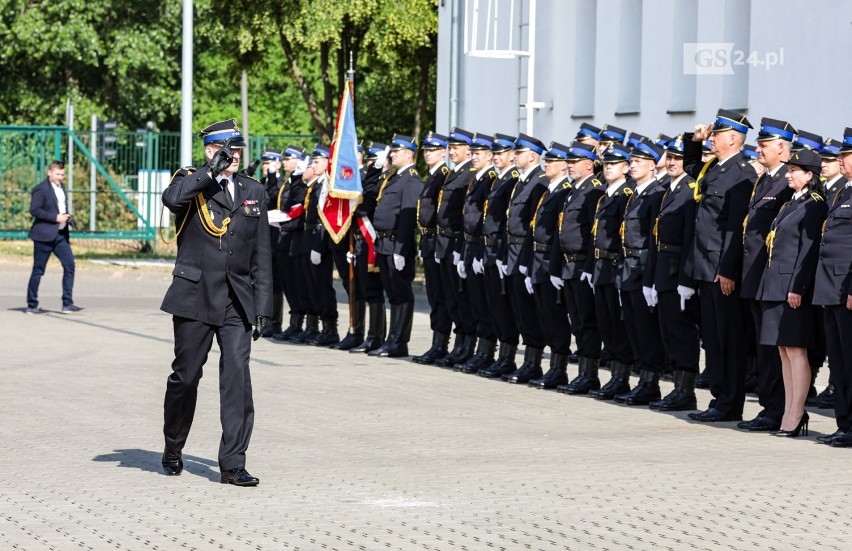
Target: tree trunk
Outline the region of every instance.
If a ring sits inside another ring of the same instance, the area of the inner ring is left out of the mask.
[[[328,42],[323,42],[320,47],[320,66],[323,85],[324,97],[324,106],[327,134],[332,135],[333,140],[333,131],[334,119],[336,114],[333,110],[333,103],[335,95],[330,73],[330,46]]]
[[[414,139],[418,141],[422,131],[422,122],[426,104],[428,90],[429,74],[432,59],[432,47],[423,46],[418,49],[419,71],[419,86],[415,112],[413,134]]]

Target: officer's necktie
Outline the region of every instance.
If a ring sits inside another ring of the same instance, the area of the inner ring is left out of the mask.
[[[220,181],[220,185],[221,185],[225,195],[228,206],[233,206],[233,199],[230,192],[229,187],[229,179],[225,178]]]

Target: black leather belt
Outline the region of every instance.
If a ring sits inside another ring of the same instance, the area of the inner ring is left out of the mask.
[[[437,231],[440,236],[446,237],[455,238],[460,236],[461,232],[455,232],[450,229],[449,229],[438,227]]]
[[[611,260],[615,261],[619,259],[619,253],[595,248],[595,259],[604,259]]]
[[[533,246],[535,252],[548,252],[551,250],[551,246],[547,244],[543,244],[535,242]]]
[[[465,241],[473,243],[477,243],[481,242],[481,238],[480,236],[476,236],[466,233],[464,233],[464,237]]]
[[[681,253],[683,249],[683,247],[679,245],[675,245],[669,244],[662,242],[657,242],[657,250],[662,252]]]
[[[520,237],[511,235],[508,235],[507,238],[509,244],[523,244],[526,238],[525,236]]]
[[[487,236],[483,236],[483,241],[485,245],[485,246],[492,247],[497,245],[497,240],[489,237]]]
[[[567,263],[585,261],[588,255],[581,253],[573,253],[569,254],[565,253],[562,255]]]
[[[643,252],[647,251],[647,249],[634,249],[623,247],[623,252],[625,257],[630,257],[639,258]]]
[[[378,238],[395,238],[396,234],[395,230],[388,230],[386,231],[377,231],[376,233]]]
[[[421,227],[420,230],[421,235],[426,236],[435,235],[437,232],[436,228]]]
[[[362,241],[364,238],[360,230],[352,230],[353,239],[356,241]]]

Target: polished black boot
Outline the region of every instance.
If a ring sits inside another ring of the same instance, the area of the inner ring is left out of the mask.
[[[461,372],[468,374],[475,374],[493,364],[497,346],[496,341],[484,339],[479,339],[479,348],[476,354],[467,362],[461,366]]]
[[[507,376],[506,382],[514,384],[526,384],[531,380],[542,376],[543,372],[541,365],[542,357],[544,352],[544,348],[539,348],[527,346],[525,350],[525,362],[515,372]]]
[[[561,385],[557,387],[557,391],[574,395],[585,395],[592,391],[601,389],[601,385],[599,377],[599,360],[591,358],[579,357],[579,376],[566,385]]]
[[[367,353],[377,349],[385,342],[386,324],[386,316],[384,303],[375,302],[368,304],[369,314],[369,323],[367,335],[362,344],[350,350],[349,353]]]
[[[695,393],[697,374],[693,372],[688,372],[680,370],[676,372],[676,386],[674,396],[669,397],[661,403],[657,409],[660,411],[688,411],[697,409],[697,401]]]
[[[390,305],[390,324],[387,338],[381,346],[369,352],[368,355],[373,356],[381,356],[386,355],[387,351],[392,348],[399,336],[401,326],[400,311],[395,305]]]
[[[683,372],[684,371],[678,370],[673,373],[674,388],[671,392],[659,400],[655,400],[649,403],[648,405],[650,409],[659,409],[660,406],[671,401],[671,400],[676,398],[680,391],[680,383]]]
[[[408,344],[410,338],[413,320],[414,302],[395,305],[391,305],[391,313],[392,325],[394,319],[396,319],[397,329],[394,335],[393,343],[390,341],[378,349],[378,356],[394,358],[408,356]]]
[[[467,336],[456,332],[453,349],[449,353],[442,357],[438,358],[434,361],[434,364],[440,367],[452,367],[457,359],[462,353]]]
[[[746,363],[745,393],[757,395],[759,381],[759,376],[757,367],[756,356],[746,356]]]
[[[630,391],[629,383],[629,379],[631,372],[633,366],[613,360],[610,361],[611,373],[611,378],[609,382],[600,389],[589,392],[589,395],[599,400],[613,400],[616,395],[628,392]]]
[[[569,361],[569,356],[555,353],[551,353],[550,369],[543,376],[543,377],[529,381],[529,386],[541,389],[555,389],[560,385],[568,384],[567,365]]]
[[[474,363],[478,362],[481,357],[483,353],[483,340],[478,338],[474,337],[476,339],[474,348],[475,352],[473,356],[462,362],[458,362],[451,368],[455,371],[463,371],[465,366],[472,362]]]
[[[306,344],[317,346],[329,346],[338,343],[340,340],[337,326],[338,322],[336,319],[325,321],[327,320],[322,321],[323,330],[312,339],[307,340]]]
[[[703,370],[698,376],[696,380],[696,388],[703,389],[709,389],[710,384],[709,381],[709,377],[707,373],[707,369]]]
[[[292,314],[291,312],[290,317],[289,326],[282,332],[273,334],[272,338],[277,341],[284,342],[289,341],[294,336],[302,332],[303,330],[302,326],[306,316],[299,314]]]
[[[492,379],[498,378],[513,373],[516,369],[515,356],[517,352],[517,345],[514,345],[501,342],[499,355],[496,361],[489,366],[482,369],[478,372],[479,376]]]
[[[650,402],[660,400],[661,394],[659,385],[660,373],[647,370],[641,370],[639,382],[635,388],[629,392],[624,394],[616,395],[614,399],[617,402],[632,406],[638,405],[647,406]]]
[[[432,347],[422,355],[413,357],[412,361],[419,364],[429,365],[435,363],[435,361],[446,356],[448,352],[449,335],[436,332],[433,333]]]
[[[344,339],[333,345],[329,348],[340,350],[350,350],[360,345],[364,342],[364,331],[366,308],[366,303],[363,301],[355,301],[352,306],[354,310],[352,319],[353,323]]]
[[[307,315],[306,320],[305,329],[299,333],[295,334],[289,338],[289,342],[293,344],[305,344],[310,339],[314,339],[319,333],[318,327],[319,323],[319,320],[318,316],[312,315]]]
[[[274,335],[282,332],[283,300],[283,293],[273,294],[273,314],[269,324],[264,329],[261,334],[262,337],[267,338],[272,338]]]
[[[475,335],[463,335],[461,342],[461,346],[458,355],[454,356],[451,354],[435,362],[435,365],[448,369],[452,369],[456,364],[465,362],[473,356],[476,343],[477,340]]]

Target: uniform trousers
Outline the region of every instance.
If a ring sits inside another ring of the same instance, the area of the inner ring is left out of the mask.
[[[41,279],[45,271],[51,253],[55,254],[60,261],[63,268],[62,289],[62,305],[67,306],[73,304],[72,295],[75,271],[75,262],[71,247],[66,235],[60,231],[54,241],[34,241],[33,267],[28,285],[27,296],[28,307],[33,308],[38,307],[38,291]]]
[[[377,254],[377,260],[382,286],[390,304],[397,305],[414,302],[414,296],[412,286],[415,271],[413,258],[406,258],[405,264],[402,270],[397,270],[394,263],[393,255]]]
[[[836,357],[836,361],[830,361],[831,379],[835,386],[835,413],[837,428],[845,432],[852,430],[852,338],[852,312],[846,308],[845,304],[826,306],[824,310],[824,316],[825,340],[829,356],[832,360]]]
[[[627,335],[634,353],[637,369],[662,373],[666,360],[656,308],[650,308],[645,299],[643,292],[640,288],[639,290],[621,291],[622,303],[622,308]]]
[[[359,252],[356,245],[355,262],[353,269],[355,278],[355,283],[358,297],[369,303],[375,303],[384,304],[384,299],[383,288],[380,275],[377,271],[369,271],[367,250],[365,246],[363,251]],[[375,261],[376,268],[379,265],[378,254]]]
[[[519,340],[519,333],[513,312],[508,290],[508,281],[501,276],[498,266],[485,266],[484,276],[486,300],[496,336],[499,341],[517,347]]]
[[[493,341],[495,338],[494,326],[488,304],[484,274],[475,274],[471,267],[465,266],[468,268],[466,280],[466,287],[468,291],[469,299],[472,313],[476,323],[476,334],[478,338]]]
[[[694,296],[685,302],[685,310],[680,310],[680,297],[676,290],[658,292],[657,316],[666,357],[674,369],[699,374],[700,343],[698,319],[699,311],[698,297]]]
[[[745,395],[745,372],[746,368],[744,334],[741,309],[741,301],[738,288],[730,295],[723,294],[719,283],[701,282],[699,290],[702,339],[704,345],[707,368],[706,372],[710,383],[710,389],[713,396],[710,406],[729,415],[740,415],[743,410]]]
[[[568,312],[570,322],[574,332],[578,356],[594,359],[599,359],[601,355],[601,341],[595,308],[595,295],[587,282],[576,279],[565,280],[565,285],[562,289],[562,296]]]
[[[443,292],[444,299],[450,318],[456,326],[455,333],[463,335],[474,336],[476,332],[476,324],[471,313],[469,298],[464,282],[458,275],[456,266],[452,261],[452,255],[440,260],[441,280],[441,288]]]
[[[756,362],[758,373],[758,385],[757,390],[759,402],[763,410],[760,415],[771,419],[775,421],[780,422],[784,414],[785,406],[785,393],[780,355],[777,347],[773,346],[762,345],[756,342]],[[756,335],[760,336],[762,324],[762,313],[760,301],[749,298],[747,302]]]
[[[619,297],[619,293],[614,284],[595,285],[595,304],[599,330],[603,343],[607,350],[609,360],[631,365],[634,363],[634,353],[630,341],[626,337],[626,330]]]
[[[446,335],[449,335],[452,329],[452,320],[448,311],[445,298],[445,292],[442,288],[441,264],[435,262],[432,255],[424,255],[423,264],[427,298],[430,308],[430,327],[432,331]],[[424,235],[421,239],[421,249],[428,251],[434,250],[434,244],[430,247],[422,244],[423,241],[428,239],[434,241],[436,237]]]
[[[300,280],[300,269],[295,257],[290,256],[289,252],[292,236],[288,234],[281,234],[281,241],[282,247],[286,243],[286,248],[278,252],[278,255],[272,258],[277,259],[278,265],[274,265],[273,269],[281,271],[281,275],[284,295],[288,305],[290,314],[297,315],[304,315],[306,311],[304,304],[305,300],[303,296],[303,287]]]
[[[197,389],[215,335],[220,350],[219,371],[220,413],[222,432],[218,455],[219,466],[223,470],[245,467],[245,453],[248,447],[253,428],[254,412],[249,364],[251,345],[251,326],[232,291],[225,313],[224,324],[220,327],[173,315],[175,359],[172,364],[172,374],[168,377],[164,403],[164,432],[166,449],[173,452],[183,451],[193,421],[197,398]]]
[[[518,274],[506,276],[511,307],[521,335],[526,346],[538,348],[544,348],[546,343],[540,320],[536,309],[534,300],[527,290],[524,282],[525,276]]]
[[[571,350],[570,346],[572,333],[566,306],[561,296],[561,292],[554,287],[548,280],[547,282],[533,285],[534,291],[533,297],[539,314],[540,324],[544,334],[546,343],[550,348],[552,354],[571,355]]]
[[[301,280],[304,285],[303,296],[307,299],[308,305],[307,313],[315,315],[325,322],[334,321],[338,319],[336,296],[333,285],[333,262],[331,253],[322,254],[320,264],[314,265],[310,260],[310,254],[298,256],[301,262],[302,271]]]
[[[350,287],[349,274],[350,266],[346,256],[349,251],[348,244],[348,237],[347,235],[339,245],[332,245],[330,248],[334,266],[341,281],[347,297],[350,293]],[[353,285],[354,295],[353,300],[360,300],[358,285]]]

